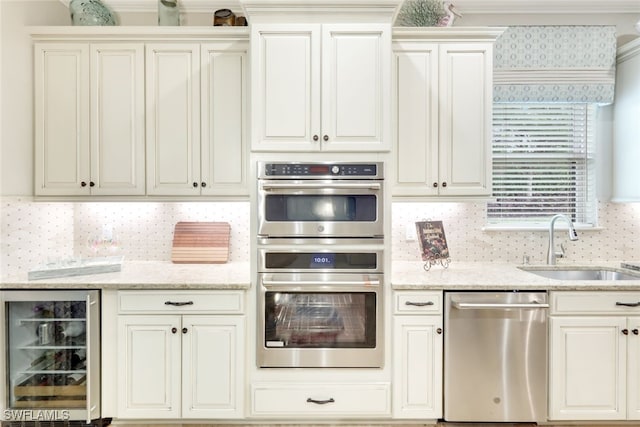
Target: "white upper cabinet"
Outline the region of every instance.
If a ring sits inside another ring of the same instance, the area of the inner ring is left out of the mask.
[[[147,65],[147,193],[151,195],[229,195],[248,194],[247,184],[246,151],[246,68],[248,43],[244,41],[221,41],[204,43],[174,43],[150,44],[146,45]]]
[[[143,45],[138,43],[96,44],[72,42],[35,43],[35,194],[44,196],[73,195],[144,195],[144,68]]]
[[[436,30],[396,29],[394,33],[393,58],[394,63],[395,171],[392,182],[392,192],[393,196],[410,197],[421,196],[484,197],[491,195],[491,144],[493,72],[493,42],[499,31],[489,31],[485,34],[462,37],[454,30],[440,29]]]
[[[248,194],[247,149],[248,128],[247,117],[247,101],[248,41],[223,41],[202,43],[200,56],[201,62],[200,72],[201,84],[201,138],[200,161],[201,195],[235,195]]]
[[[240,27],[193,27],[189,28],[143,27],[43,27],[34,29],[35,49],[35,195],[41,196],[176,196],[247,197],[249,193],[247,159],[248,122],[247,117],[248,29]]]
[[[437,195],[440,178],[438,174],[439,152],[438,136],[439,104],[438,77],[438,45],[434,43],[399,44],[395,42],[394,47],[396,118],[396,131],[397,144],[395,148],[395,161],[396,173],[392,182],[394,195]],[[436,183],[433,188],[429,183]]]
[[[616,72],[614,115],[613,125],[614,129],[613,160],[613,184],[614,188],[612,200],[616,202],[635,202],[640,201],[640,192],[637,182],[638,172],[638,163],[640,159],[640,93],[640,38],[621,46],[618,50]]]
[[[439,58],[440,119],[439,128],[439,190],[442,195],[460,196],[464,195],[479,196],[491,196],[491,144],[493,75],[493,48],[491,43],[474,44],[456,43],[440,45]]]
[[[153,195],[192,195],[200,193],[200,81],[199,77],[200,59],[200,49],[197,43],[165,43],[163,44],[147,44],[146,49],[146,82],[147,88],[146,101],[147,151],[147,193]]]
[[[257,24],[252,26],[252,150],[257,151],[388,151],[390,147],[390,24]]]

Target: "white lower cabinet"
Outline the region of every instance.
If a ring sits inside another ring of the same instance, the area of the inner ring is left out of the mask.
[[[549,420],[640,420],[640,292],[558,292],[552,294],[552,303],[550,323]]]
[[[394,297],[393,343],[393,417],[401,419],[437,419],[442,417],[442,370],[443,350],[442,321],[442,291],[396,291]]]
[[[245,321],[242,315],[243,297],[242,292],[210,292],[198,293],[121,291],[118,296],[119,308],[117,340],[118,350],[117,370],[118,374],[118,417],[125,419],[199,419],[238,418],[243,417],[244,353]]]
[[[297,417],[324,417],[333,418],[337,417],[364,418],[388,417],[390,410],[390,388],[388,383],[339,383],[331,384],[327,383],[315,384],[285,383],[281,384],[267,383],[262,384],[258,383],[252,385],[252,415],[260,417],[282,417],[286,418]]]

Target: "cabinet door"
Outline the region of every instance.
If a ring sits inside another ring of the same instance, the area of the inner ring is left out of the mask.
[[[144,49],[142,44],[121,44],[93,44],[90,49],[91,61],[91,149],[91,195],[141,195],[145,194],[144,149]]]
[[[183,320],[183,413],[182,418],[239,418],[243,416],[244,356],[244,318],[240,316],[185,316]]]
[[[613,166],[610,171],[613,181],[613,188],[612,201],[619,202],[640,202],[640,192],[637,184],[638,170],[638,159],[640,159],[640,124],[638,120],[640,113],[638,107],[640,103],[640,55],[640,39],[635,39],[618,47],[616,70],[614,114],[613,123],[613,133],[615,137],[613,147]]]
[[[627,323],[629,334],[627,338],[627,355],[628,359],[627,366],[627,419],[632,420],[640,420],[640,317],[630,317]]]
[[[90,194],[89,142],[89,45],[76,43],[37,43],[35,47],[35,176],[35,195],[86,195]]]
[[[394,83],[396,138],[395,172],[392,182],[393,188],[391,193],[395,196],[415,196],[424,195],[429,196],[438,195],[438,45],[433,43],[412,43],[406,42],[394,44]]]
[[[189,195],[200,194],[200,46],[196,44],[146,44],[146,96],[147,150],[147,193],[151,195]]]
[[[439,132],[440,148],[439,183],[441,195],[451,195],[486,196],[491,194],[491,137],[492,115],[492,55],[493,48],[490,43],[441,44],[439,67],[440,123]]]
[[[220,42],[203,45],[201,49],[202,124],[201,155],[201,194],[236,195],[248,195],[246,148],[247,129],[246,110],[247,88],[246,82],[247,74],[247,56],[248,42]]]
[[[257,151],[310,151],[319,149],[320,121],[320,45],[321,41],[319,25],[268,25],[252,25],[251,45],[252,59],[252,150]]]
[[[118,416],[122,418],[137,418],[158,419],[179,418],[181,413],[181,402],[180,398],[181,388],[181,317],[168,315],[156,316],[135,316],[119,316],[118,323]]]
[[[384,151],[390,149],[390,126],[391,108],[390,104],[391,54],[391,25],[381,24],[333,24],[322,26],[322,108],[321,137],[322,151]]]
[[[550,420],[619,420],[626,418],[626,336],[621,332],[626,326],[626,317],[550,317],[550,356],[549,377],[550,381],[549,416]]]
[[[437,419],[442,417],[442,358],[443,348],[441,330],[442,324],[440,316],[394,316],[394,385],[393,401],[394,418],[429,419]]]

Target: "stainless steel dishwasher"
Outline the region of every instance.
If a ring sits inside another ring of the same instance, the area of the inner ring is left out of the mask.
[[[447,292],[445,297],[444,376],[444,419],[448,421],[467,422],[526,422],[547,421],[547,294],[543,292],[470,292]]]

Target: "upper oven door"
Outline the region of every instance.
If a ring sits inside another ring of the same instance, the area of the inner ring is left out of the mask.
[[[258,235],[272,237],[375,237],[383,235],[383,181],[374,180],[258,180]]]

